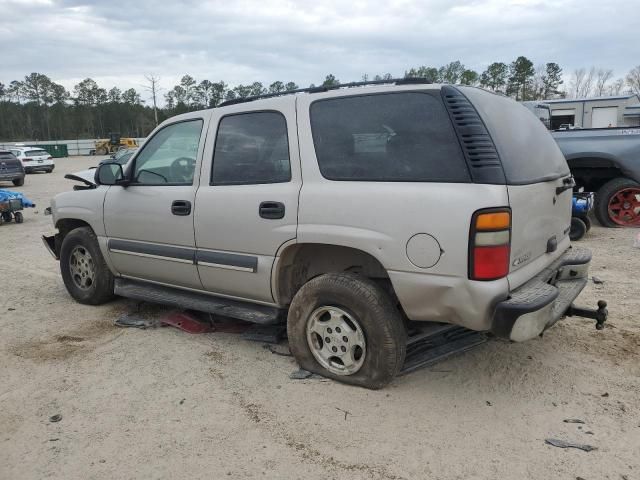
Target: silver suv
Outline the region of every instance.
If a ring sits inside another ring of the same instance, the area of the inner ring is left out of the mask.
[[[524,107],[507,98],[477,88],[392,80],[389,84],[311,89],[295,93],[227,102],[222,107],[175,116],[156,128],[126,167],[113,162],[98,167],[94,184],[57,195],[52,202],[53,221],[58,233],[43,240],[59,261],[67,291],[79,302],[98,305],[117,295],[210,312],[264,324],[287,321],[290,349],[302,368],[348,383],[377,389],[389,382],[404,364],[408,326],[420,322],[445,322],[519,341],[531,340],[564,316],[586,283],[591,256],[588,250],[571,248],[569,238],[573,181],[564,157],[543,125]]]

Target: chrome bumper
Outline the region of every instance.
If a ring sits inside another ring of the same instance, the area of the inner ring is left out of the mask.
[[[520,342],[534,338],[569,313],[573,302],[586,285],[591,258],[591,253],[588,249],[571,247],[552,264],[529,281],[512,292],[507,300],[498,303],[495,308],[492,323],[492,332],[498,336]]]

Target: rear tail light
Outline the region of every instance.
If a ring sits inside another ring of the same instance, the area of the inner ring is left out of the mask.
[[[33,160],[32,158],[26,157],[21,160],[24,162],[28,162]]]
[[[52,158],[52,156],[48,156],[47,159],[47,160],[51,160]]]
[[[473,280],[489,281],[505,277],[509,273],[511,232],[511,210],[506,208],[480,210],[474,213],[471,224],[469,246],[469,278]]]

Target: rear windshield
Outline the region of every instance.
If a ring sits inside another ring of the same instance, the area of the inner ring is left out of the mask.
[[[565,158],[545,125],[525,107],[508,98],[476,88],[459,87],[474,105],[482,118],[493,140],[500,157],[508,184],[529,184],[556,179],[570,174]]]
[[[320,170],[325,178],[333,180],[431,182],[470,182],[470,177],[460,147],[441,99],[428,93],[406,92],[407,93],[377,94],[320,100],[313,103],[310,110],[313,139]]]
[[[1,151],[0,152],[0,159],[5,160],[17,160],[17,159],[11,152]]]
[[[25,154],[27,156],[48,156],[49,154],[47,151],[43,150],[28,150],[30,151],[26,151]]]

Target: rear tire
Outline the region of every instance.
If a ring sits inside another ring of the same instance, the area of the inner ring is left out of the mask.
[[[370,279],[349,273],[328,273],[315,278],[304,284],[294,297],[289,310],[287,325],[290,350],[302,369],[342,382],[377,390],[388,384],[401,369],[406,355],[406,333],[400,313],[387,293],[378,285]],[[342,324],[344,332],[334,326]],[[334,322],[333,332],[329,327]],[[322,330],[321,335],[315,332]]]
[[[63,280],[68,291],[73,298],[80,303],[86,304],[97,305],[104,303],[114,298],[114,277],[108,267],[100,250],[95,233],[88,227],[82,227],[73,230],[64,238],[60,251],[60,267]]]
[[[590,231],[592,226],[592,222],[590,218],[587,216],[583,216],[585,217],[580,217],[583,222],[585,223],[586,227],[586,231],[588,232]]]
[[[23,186],[24,184],[24,177],[16,179],[15,179],[12,181],[14,186]]]
[[[16,224],[20,224],[23,223],[24,219],[22,212],[15,212],[14,215],[14,219]]]
[[[582,239],[585,235],[587,231],[587,227],[585,222],[580,218],[576,217],[572,217],[571,222],[571,226],[569,236],[571,241],[576,241]]]
[[[640,207],[639,203],[635,208],[635,212],[629,214],[623,215],[616,204],[621,196],[631,197],[630,195],[637,191],[640,196],[640,184],[628,178],[620,177],[611,180],[602,186],[596,193],[594,212],[596,217],[601,224],[606,227],[625,227],[640,226],[640,214],[636,213]],[[634,207],[632,200],[629,206]],[[610,209],[613,205],[614,209]],[[630,207],[627,211],[631,211]]]

